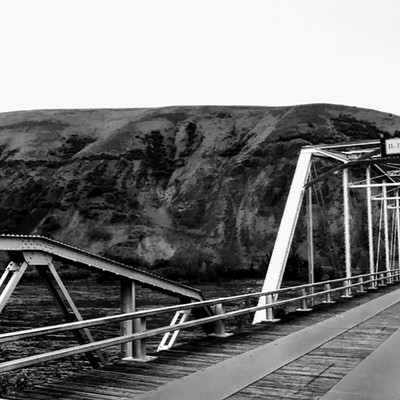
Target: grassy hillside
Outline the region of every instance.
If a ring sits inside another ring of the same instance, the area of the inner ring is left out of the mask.
[[[400,130],[400,117],[371,110],[323,104],[288,107],[172,107],[155,109],[30,111],[0,114],[0,233],[40,234],[180,279],[208,278],[215,279],[221,276],[240,276],[249,272],[263,274],[271,252],[300,147],[306,145],[378,138],[381,133],[391,135]],[[335,182],[329,181],[323,191],[329,205],[328,214],[334,219],[333,234],[340,235],[341,204]],[[301,228],[296,237],[296,250],[290,258],[300,264],[305,257],[304,234]],[[328,263],[327,257],[322,250],[319,259],[320,263]],[[362,236],[363,232],[360,226],[353,234]]]

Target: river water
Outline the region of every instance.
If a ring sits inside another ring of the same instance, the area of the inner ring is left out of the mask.
[[[63,323],[63,317],[42,281],[38,280],[20,282],[15,290],[6,307],[0,315],[0,333]],[[101,280],[94,278],[83,279],[64,282],[79,311],[85,319],[117,314],[121,312],[120,305],[120,285],[118,280]],[[0,379],[0,394],[4,395],[16,388],[25,387],[50,378],[68,375],[76,371],[91,368],[83,355],[62,360],[48,363],[20,371],[1,374]],[[2,345],[0,351],[0,361],[4,361],[76,345],[76,341],[71,332],[66,332]],[[206,299],[210,299],[235,295],[255,290],[261,290],[262,280],[238,280],[214,284],[203,284],[193,285],[202,291]],[[179,304],[178,299],[139,287],[137,291],[137,309],[147,309]],[[91,328],[91,332],[96,340],[110,338],[119,335],[120,329],[119,323]],[[178,344],[205,335],[200,327],[189,331],[184,331],[179,335]],[[147,322],[148,329],[169,324],[172,315],[163,315]],[[108,362],[117,361],[120,357],[120,350],[117,345],[104,351]],[[155,337],[148,340],[148,351],[153,353],[162,337]],[[233,330],[242,324],[244,319],[228,321],[227,330]]]

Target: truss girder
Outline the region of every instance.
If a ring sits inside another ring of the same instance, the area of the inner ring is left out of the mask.
[[[280,288],[300,210],[305,190],[335,174],[343,170],[345,198],[344,202],[348,201],[347,197],[349,188],[367,188],[369,207],[368,214],[371,219],[371,200],[388,200],[386,193],[386,186],[400,187],[400,154],[388,155],[382,151],[382,143],[379,139],[370,141],[350,142],[328,145],[309,146],[302,148],[300,154],[290,190],[277,235],[262,290],[264,292],[272,292]],[[308,180],[313,156],[327,158],[341,162],[316,178]],[[355,184],[347,182],[348,170],[354,166],[365,166],[368,171],[367,184]],[[346,265],[346,276],[351,276],[350,251],[350,230],[348,225],[345,233]],[[371,195],[372,187],[383,187],[383,198],[377,198]],[[266,320],[266,311],[257,311],[253,322],[257,323]],[[372,183],[371,169],[380,175],[374,178],[381,183]],[[260,298],[259,305],[266,305],[266,296]],[[372,235],[371,221],[369,221],[369,235]],[[349,212],[348,207],[345,211],[345,223]],[[385,239],[387,243],[388,232],[385,228]],[[398,201],[398,196],[389,198]],[[371,253],[374,247],[369,245]],[[372,269],[373,257],[370,261]],[[386,243],[386,254],[388,252]],[[397,176],[393,171],[398,172]]]
[[[204,300],[200,290],[164,278],[120,263],[63,243],[39,236],[17,235],[0,235],[0,251],[21,252],[26,259],[26,263],[31,263],[37,265],[49,265],[52,258],[59,259],[102,270],[130,279],[144,286],[149,287],[155,290],[169,294],[176,297],[182,297],[197,300]]]

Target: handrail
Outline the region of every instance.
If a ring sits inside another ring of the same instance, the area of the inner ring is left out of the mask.
[[[98,325],[135,319],[144,319],[150,316],[176,311],[227,303],[251,298],[268,297],[290,291],[307,289],[322,286],[329,288],[318,292],[314,292],[288,299],[278,301],[274,300],[266,304],[249,307],[185,322],[178,325],[160,327],[145,331],[103,340],[23,358],[6,362],[0,364],[0,372],[8,371],[33,365],[47,361],[59,359],[73,355],[101,349],[116,345],[144,339],[177,330],[187,329],[210,323],[219,323],[226,319],[266,309],[270,309],[322,296],[326,296],[333,293],[346,291],[369,284],[374,285],[379,282],[386,281],[392,282],[394,278],[399,279],[400,273],[399,268],[387,271],[383,271],[327,281],[290,287],[269,292],[260,292],[226,297],[204,301],[159,308],[150,310],[145,310],[105,317],[96,318],[84,321],[80,321],[8,333],[0,335],[0,343],[25,339],[30,337],[71,330],[84,328]],[[339,284],[344,282],[343,286],[330,288],[331,284]],[[350,282],[356,279],[357,283]]]
[[[63,349],[10,361],[0,364],[0,372],[4,372],[19,368],[23,368],[29,366],[39,363],[58,359],[90,351],[94,351],[121,344],[137,340],[140,340],[159,335],[179,329],[181,330],[205,324],[222,320],[268,308],[279,306],[291,303],[294,301],[300,301],[303,297],[301,296],[296,298],[284,300],[271,304],[260,306],[256,306],[245,309],[238,310],[203,318],[185,322],[181,324],[172,326],[171,325],[159,328],[155,328],[144,332],[135,333],[110,339],[103,340]]]
[[[209,300],[194,302],[172,306],[157,308],[149,310],[144,310],[85,320],[66,323],[20,331],[0,334],[0,344],[12,341],[15,341],[38,336],[85,328],[106,324],[120,322],[133,319],[148,317],[165,313],[180,311],[204,307],[249,299],[262,297],[270,295],[277,295],[292,291],[321,286],[328,284],[340,283],[350,280],[347,278],[340,278],[334,280],[324,281],[311,284],[300,285],[267,292],[259,292],[218,298]],[[349,279],[357,279],[372,276],[376,276],[382,274],[382,272],[376,272],[378,273],[357,275]],[[313,297],[324,294],[326,292],[317,292]],[[341,286],[337,291],[344,290]],[[363,283],[366,284],[371,282],[369,280]],[[275,301],[274,308],[278,305]],[[332,288],[330,292],[336,292]],[[294,302],[298,300],[290,299]],[[359,283],[353,286],[359,286]],[[300,301],[304,296],[299,298]]]

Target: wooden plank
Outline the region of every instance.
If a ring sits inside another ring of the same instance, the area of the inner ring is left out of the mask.
[[[100,387],[103,388],[110,385],[114,387],[134,389],[139,389],[142,387],[157,386],[157,384],[162,384],[170,380],[168,379],[157,377],[160,379],[155,379],[154,375],[150,376],[147,376],[143,374],[137,374],[126,376],[104,374],[100,376],[98,375],[88,374],[84,376],[78,376],[62,381],[66,384],[71,386],[80,385]],[[56,384],[58,381],[54,379],[52,383]]]
[[[86,378],[84,382],[74,382],[72,386],[67,382],[63,384],[58,383],[54,384],[47,384],[45,387],[46,391],[49,388],[53,390],[61,390],[73,394],[91,396],[96,396],[99,398],[115,398],[128,397],[132,398],[132,395],[136,395],[141,393],[145,390],[149,390],[149,385],[141,385],[135,381],[135,385],[125,382],[118,386],[106,386],[108,381],[106,382],[89,382]]]
[[[162,370],[164,371],[156,371],[153,368],[150,375],[147,371],[138,371],[133,374],[128,374],[120,372],[97,370],[98,373],[92,372],[89,375],[91,379],[98,381],[96,382],[101,382],[106,379],[114,379],[117,381],[133,381],[134,379],[138,379],[142,381],[145,381],[161,383],[167,382],[170,380],[167,375],[168,371]],[[74,378],[81,381],[81,376],[79,375]]]
[[[343,358],[337,361],[334,357],[322,359],[322,358],[303,357],[298,360],[283,367],[279,372],[292,375],[304,375],[316,377],[322,376],[332,378],[340,378],[357,365],[362,360],[351,358],[347,359]]]
[[[361,399],[367,400],[382,399],[393,399],[398,398],[400,391],[400,382],[398,378],[398,361],[400,357],[400,331],[397,331],[383,344],[355,368],[331,390],[322,399],[331,400],[340,398],[344,400]]]
[[[49,398],[57,399],[57,398],[65,400],[117,400],[115,399],[131,400],[132,396],[119,398],[115,396],[114,397],[107,395],[103,395],[96,393],[92,393],[88,391],[78,390],[75,391],[73,388],[67,387],[62,387],[62,385],[57,385],[45,384],[44,390],[48,396],[52,396]]]
[[[83,394],[75,394],[68,391],[60,390],[55,390],[48,388],[47,388],[41,392],[45,397],[39,398],[41,397],[36,397],[37,400],[55,399],[70,400],[95,400],[95,397],[89,397]],[[35,390],[36,388],[35,387],[25,392],[33,397],[30,398],[34,399],[35,397],[34,396],[38,394]]]
[[[7,399],[10,400],[49,400],[49,395],[44,392],[36,392],[30,389],[25,392],[21,393],[16,393],[11,395],[7,393]]]
[[[264,387],[258,387],[253,385],[245,389],[238,393],[227,398],[227,399],[231,400],[252,399],[274,400],[287,399],[305,400],[309,400],[313,398],[311,393],[303,391],[302,393],[297,390],[291,390],[286,388]]]

